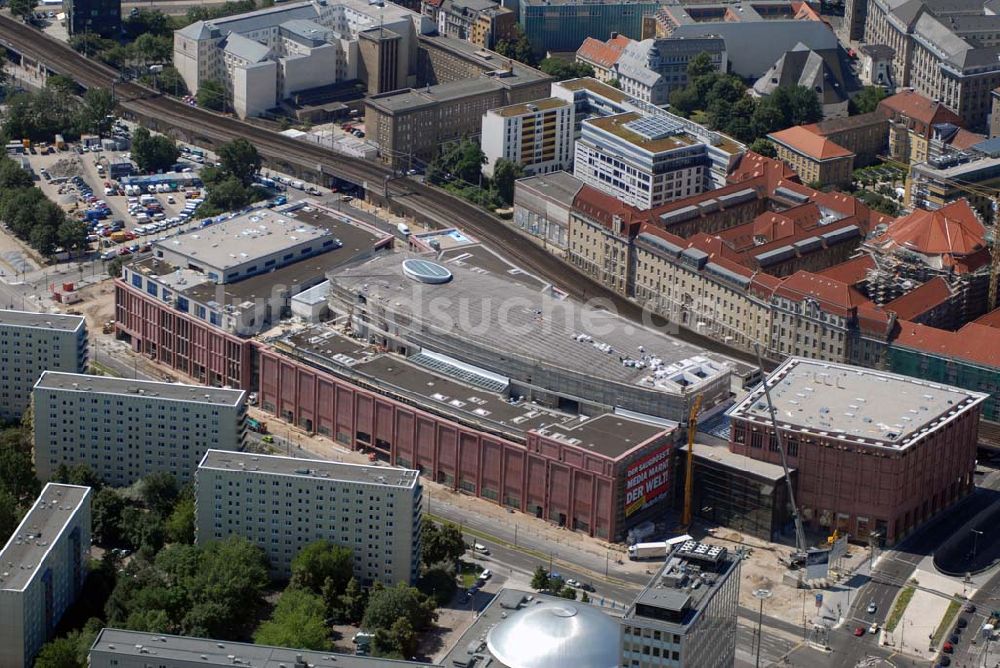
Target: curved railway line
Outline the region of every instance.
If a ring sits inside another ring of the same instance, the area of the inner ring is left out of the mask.
[[[525,269],[548,281],[576,299],[602,298],[623,316],[637,323],[644,323],[643,307],[608,288],[552,255],[533,241],[492,215],[465,201],[412,179],[398,178],[391,169],[378,163],[342,155],[279,134],[269,129],[201,108],[193,107],[138,84],[121,81],[118,70],[80,55],[69,46],[5,15],[0,15],[0,44],[41,64],[52,71],[74,79],[82,86],[111,88],[120,107],[156,130],[215,145],[241,137],[248,139],[256,146],[265,162],[281,171],[291,171],[300,177],[326,184],[326,177],[337,177],[379,193],[396,206],[444,226],[457,226],[512,258]],[[677,338],[752,364],[752,356],[687,330],[673,331]]]

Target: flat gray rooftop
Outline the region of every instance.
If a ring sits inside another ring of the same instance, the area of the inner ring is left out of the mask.
[[[406,489],[412,489],[417,483],[418,471],[404,468],[377,466],[370,466],[318,460],[235,452],[211,449],[206,452],[198,468],[249,472],[297,477],[302,478],[369,484]]]
[[[380,666],[425,666],[433,668],[440,665],[320,652],[200,638],[177,636],[104,628],[97,637],[91,651],[114,656],[140,657],[148,661],[186,662],[186,665],[232,666],[236,663],[232,657],[239,659],[239,665],[257,668],[290,668],[296,664],[296,657],[300,655],[309,666],[333,666],[339,668],[376,668]]]
[[[861,442],[902,449],[926,431],[935,429],[946,420],[985,400],[987,395],[895,374],[864,368],[792,357],[788,359],[768,377],[778,423],[803,432],[825,434],[841,438],[851,437]],[[769,423],[769,413],[763,390],[760,386],[729,411],[730,416]]]
[[[21,591],[40,570],[39,565],[60,535],[67,523],[90,492],[89,487],[48,483],[34,504],[0,553],[0,590]]]
[[[566,207],[571,206],[576,195],[584,183],[566,171],[557,171],[545,174],[522,178],[517,181],[517,191],[525,191],[529,193],[548,198]]]
[[[725,547],[711,545],[692,540],[673,547],[666,560],[647,585],[636,598],[625,615],[626,620],[633,618],[653,619],[661,622],[664,628],[680,633],[694,621],[705,605],[725,582],[728,574],[739,564],[740,557]]]
[[[331,326],[317,325],[288,335],[275,345],[276,349],[302,357],[339,375],[350,377],[356,375],[392,394],[407,398],[424,410],[456,419],[477,428],[503,433],[517,440],[523,440],[526,432],[540,429],[544,435],[563,439],[569,444],[615,459],[673,426],[643,421],[613,414],[591,417],[568,414],[524,401],[511,402],[505,394],[464,382],[420,364],[421,355],[414,356],[411,361],[392,353],[380,353],[372,346],[341,334]]]
[[[742,472],[772,481],[776,483],[784,479],[784,469],[779,465],[759,460],[743,455],[731,452],[727,442],[699,432],[697,438],[694,449],[694,459],[717,464],[728,469]],[[790,471],[795,471],[794,467],[790,467]]]
[[[82,316],[10,310],[0,310],[0,326],[7,326],[57,330],[71,332],[76,331],[84,325],[85,320]]]
[[[205,386],[190,385],[81,374],[45,371],[33,387],[37,389],[62,390],[89,394],[93,393],[144,396],[158,399],[230,406],[238,406],[243,398],[245,391]]]
[[[243,264],[256,258],[274,254],[310,241],[327,237],[332,234],[327,230],[265,208],[261,208],[206,227],[172,237],[154,244],[154,248],[186,257],[190,262],[225,269]]]
[[[540,289],[513,279],[509,272],[476,265],[465,266],[442,262],[454,275],[453,280],[436,286],[417,282],[403,274],[402,261],[410,257],[421,257],[408,252],[381,255],[351,267],[330,273],[332,299],[343,293],[364,297],[369,307],[384,309],[386,316],[400,318],[423,336],[431,334],[438,338],[534,360],[536,364],[586,373],[595,379],[634,385],[665,393],[680,394],[730,371],[728,366],[708,357],[704,350],[675,338],[638,325],[610,312],[555,295],[549,287]]]

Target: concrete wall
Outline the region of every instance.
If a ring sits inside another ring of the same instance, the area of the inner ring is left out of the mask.
[[[233,74],[233,107],[239,117],[259,116],[276,106],[278,99],[278,64],[274,61],[267,61],[244,67],[237,67]]]
[[[327,85],[333,80],[339,60],[338,55],[338,47],[332,44],[326,44],[310,50],[308,55],[285,58],[281,60],[283,81],[283,88],[279,93],[280,98],[287,98],[296,92]]]

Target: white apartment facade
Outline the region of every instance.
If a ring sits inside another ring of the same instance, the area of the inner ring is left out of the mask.
[[[422,513],[422,487],[416,470],[211,450],[207,451],[198,469],[196,487],[196,543],[202,544],[234,534],[243,536],[263,548],[277,577],[289,577],[292,559],[309,543],[324,539],[353,550],[355,576],[364,586],[378,581],[388,586],[400,581],[411,583],[417,579],[420,559],[420,528]]]
[[[45,370],[84,373],[88,360],[88,337],[84,318],[79,316],[7,310],[0,310],[0,398],[0,420],[18,420],[30,404],[32,388]]]
[[[236,450],[242,448],[245,429],[245,392],[241,390],[63,373],[44,372],[36,384],[33,393],[36,471],[40,479],[50,479],[61,465],[86,464],[107,483],[116,486],[126,486],[152,473],[165,472],[173,475],[181,485],[192,480],[200,460],[209,447]]]
[[[573,159],[574,110],[572,105],[563,99],[553,97],[531,102],[516,104],[489,110],[483,115],[481,145],[487,160],[482,172],[492,179],[498,159],[505,159],[522,165],[527,176],[559,171],[568,169]]]
[[[0,553],[0,666],[7,668],[29,668],[42,646],[51,636],[66,610],[75,600],[84,582],[90,545],[91,521],[91,488],[78,486],[48,483]]]
[[[630,205],[646,210],[674,200],[703,192],[711,187],[711,161],[706,144],[683,131],[683,127],[666,117],[629,112],[612,116],[588,119],[583,122],[581,136],[575,145],[574,176]]]
[[[174,64],[193,95],[205,81],[216,80],[225,86],[229,108],[242,117],[257,116],[298,92],[356,79],[365,71],[358,45],[358,33],[380,27],[400,36],[398,67],[408,75],[416,75],[417,35],[433,33],[435,26],[431,19],[392,3],[369,3],[362,0],[308,0],[304,2],[283,4],[243,14],[194,23],[174,32]],[[399,83],[406,86],[413,86],[416,79]]]

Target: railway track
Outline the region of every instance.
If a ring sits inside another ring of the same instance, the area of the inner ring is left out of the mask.
[[[235,118],[185,104],[139,84],[120,81],[120,71],[82,56],[65,43],[54,39],[8,16],[0,15],[0,43],[87,87],[102,87],[114,90],[119,106],[141,118],[153,120],[159,127],[195,135],[218,144],[241,137],[250,140],[268,164],[293,167],[302,172],[332,176],[381,192],[384,183],[386,197],[444,226],[461,227],[477,238],[514,259],[518,264],[577,299],[603,298],[621,315],[639,324],[650,320],[641,307],[552,255],[502,221],[473,205],[449,194],[410,179],[396,179],[392,170],[378,163],[340,155]],[[711,339],[686,330],[672,332],[678,338],[722,354],[752,363],[750,356]]]

